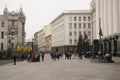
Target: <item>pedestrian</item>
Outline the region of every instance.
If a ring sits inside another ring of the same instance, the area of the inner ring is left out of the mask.
[[[50,54],[51,59],[53,60],[54,58],[54,53],[52,51]]]
[[[24,54],[22,53],[21,57],[21,61],[25,60],[24,59]]]
[[[28,61],[29,63],[31,56],[29,52],[27,56]]]
[[[35,57],[35,62],[37,62],[37,60],[38,54],[36,52]]]
[[[34,62],[35,60],[35,56],[33,52],[32,54],[31,61]]]
[[[71,61],[72,54],[73,53],[69,52],[69,58]]]
[[[45,53],[43,52],[41,53],[42,61],[44,61],[44,59]]]
[[[16,54],[13,54],[14,65],[16,65],[16,61],[17,57]]]
[[[66,55],[68,60],[69,60],[70,56],[70,54],[69,56],[70,52],[68,50]]]
[[[60,54],[58,50],[56,53],[56,55],[58,60],[59,60]]]
[[[82,59],[82,53],[79,49],[78,54],[79,55],[78,59]]]
[[[65,54],[65,59],[69,59],[69,54],[67,53],[69,53],[68,50],[69,49],[66,49]]]
[[[38,53],[37,57],[37,61],[41,62],[40,61],[40,53]]]

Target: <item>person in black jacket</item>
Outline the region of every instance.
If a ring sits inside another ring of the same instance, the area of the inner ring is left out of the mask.
[[[14,65],[16,65],[16,61],[17,57],[16,54],[13,55]]]

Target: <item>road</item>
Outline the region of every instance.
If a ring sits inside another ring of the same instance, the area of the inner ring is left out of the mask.
[[[85,59],[85,58],[82,60],[75,59],[69,60],[61,59],[58,61],[54,61],[50,59],[48,55],[47,54],[45,61],[41,62],[37,62],[29,63],[26,61],[21,62],[17,62],[17,65],[15,66],[11,63],[0,66],[0,80],[120,80],[120,59],[118,58],[116,59],[115,57],[116,62],[114,63],[100,63],[92,62],[88,59]]]

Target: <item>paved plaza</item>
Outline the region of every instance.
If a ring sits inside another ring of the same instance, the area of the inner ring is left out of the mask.
[[[83,60],[74,59],[70,60],[65,60],[64,58],[56,61],[51,60],[47,54],[45,61],[43,62],[37,62],[29,63],[26,61],[21,62],[17,62],[17,65],[15,66],[11,63],[3,65],[0,66],[0,80],[120,80],[120,59],[118,58],[112,58],[117,62],[113,63],[101,63],[91,62],[90,59],[87,59],[83,58]]]

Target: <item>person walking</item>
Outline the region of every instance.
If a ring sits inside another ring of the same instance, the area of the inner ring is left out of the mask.
[[[72,54],[73,53],[69,52],[69,58],[71,61]]]
[[[41,53],[42,61],[44,61],[44,59],[45,53],[43,52]]]
[[[41,62],[40,61],[40,53],[38,53],[37,57],[37,61]]]
[[[78,59],[82,59],[82,53],[79,49],[78,54],[79,55]]]
[[[58,60],[59,60],[60,54],[58,50],[56,53],[56,55]]]
[[[24,54],[22,53],[21,57],[21,61],[25,60],[24,59]]]
[[[31,61],[34,62],[35,60],[35,55],[36,54],[32,53]]]
[[[16,54],[13,55],[14,65],[16,65],[16,61],[17,57]]]
[[[27,56],[28,62],[30,62],[30,61],[31,56],[29,52]]]

